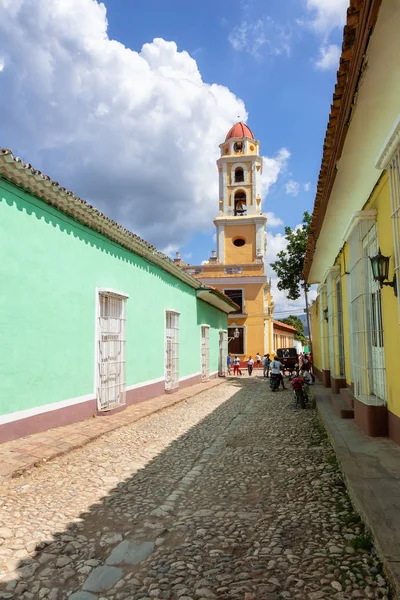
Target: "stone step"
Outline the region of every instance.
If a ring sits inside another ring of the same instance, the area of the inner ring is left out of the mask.
[[[350,419],[354,418],[354,409],[349,406],[346,401],[342,398],[340,394],[332,394],[330,397],[330,401],[334,409],[339,416],[343,419]]]
[[[344,402],[352,409],[354,408],[354,397],[350,389],[346,388],[341,388],[340,391],[340,395]]]

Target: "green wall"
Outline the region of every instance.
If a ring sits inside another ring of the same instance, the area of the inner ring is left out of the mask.
[[[197,298],[195,290],[161,269],[91,230],[0,178],[0,242],[1,262],[0,325],[1,331],[0,362],[1,374],[0,415],[93,393],[95,366],[95,322],[96,288],[110,288],[129,295],[126,307],[126,380],[127,386],[164,376],[164,309],[174,309],[180,312],[180,378],[201,372],[200,343],[200,324],[210,324],[210,372],[218,370],[218,330],[227,328],[227,315]]]

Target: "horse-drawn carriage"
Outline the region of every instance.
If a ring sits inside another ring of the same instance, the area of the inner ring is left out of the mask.
[[[293,347],[294,348],[281,348],[276,350],[276,355],[278,359],[284,367],[284,372],[290,375],[294,373],[298,374],[299,368],[299,357],[297,351],[297,349]]]

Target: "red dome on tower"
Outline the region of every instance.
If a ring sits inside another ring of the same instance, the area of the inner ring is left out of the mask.
[[[238,122],[230,129],[226,137],[226,141],[230,138],[239,138],[246,137],[250,138],[254,140],[255,139],[253,134],[249,127],[245,124],[241,122]]]

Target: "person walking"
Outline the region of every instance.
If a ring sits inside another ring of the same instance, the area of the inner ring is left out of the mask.
[[[271,363],[270,359],[269,354],[265,354],[263,358],[263,375],[268,378],[269,377],[270,361]]]
[[[261,357],[259,353],[257,351],[256,357],[255,355],[256,366],[257,368],[261,368]]]
[[[281,371],[284,367],[282,363],[279,361],[277,356],[274,356],[274,360],[270,363],[271,374],[274,375],[279,375],[283,390],[284,389],[286,389],[284,385],[284,380]]]
[[[311,365],[310,361],[307,354],[305,354],[302,356],[300,368],[304,371],[310,371]]]
[[[235,355],[233,362],[234,370],[234,375],[239,375],[240,367],[240,360],[238,356],[239,355]]]
[[[248,373],[250,377],[252,374],[254,363],[254,361],[251,356],[250,356],[247,362]]]
[[[231,375],[231,364],[232,362],[230,354],[228,352],[227,359],[227,371],[228,375]]]

